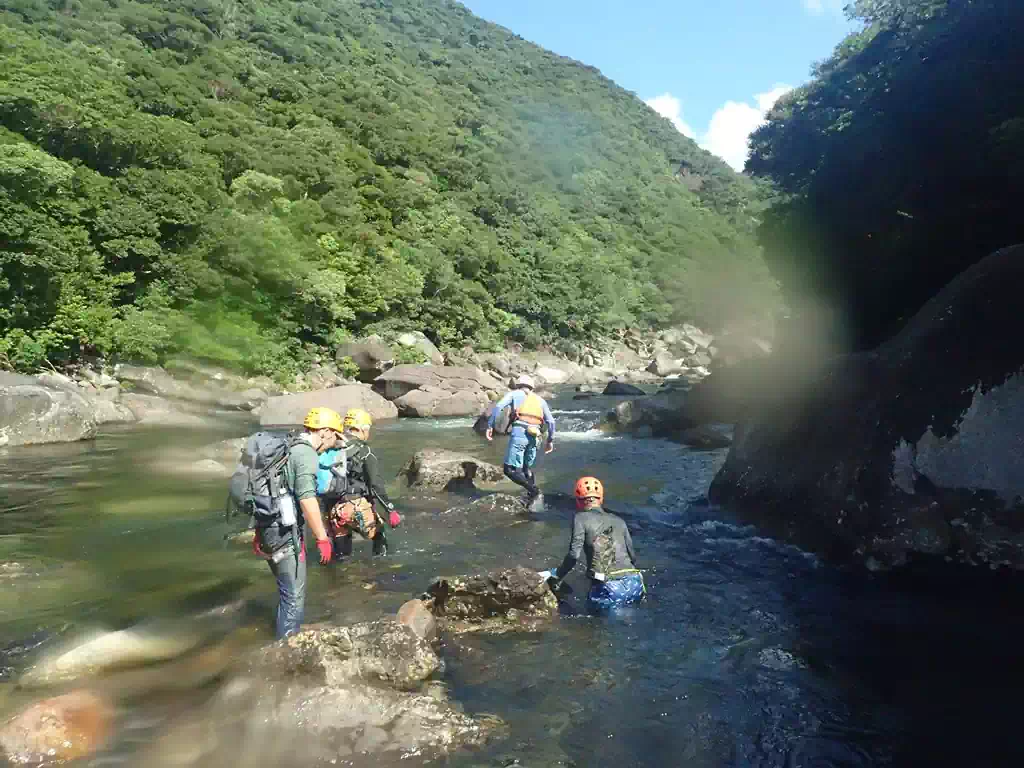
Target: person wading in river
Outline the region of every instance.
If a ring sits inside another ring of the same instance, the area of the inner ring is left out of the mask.
[[[494,407],[489,418],[485,436],[488,441],[492,440],[497,419],[505,408],[511,406],[512,412],[509,422],[509,439],[503,466],[504,474],[514,482],[527,490],[527,505],[531,504],[540,495],[532,468],[536,462],[538,444],[541,438],[541,425],[547,429],[544,453],[551,453],[554,448],[555,421],[545,400],[534,392],[535,384],[531,377],[524,374],[518,378],[516,388],[505,395]]]
[[[280,639],[299,631],[304,615],[306,580],[306,566],[303,522],[309,525],[316,539],[320,563],[325,566],[332,558],[332,545],[321,516],[320,506],[316,494],[316,476],[319,454],[334,447],[341,438],[343,427],[340,415],[329,408],[312,408],[303,422],[304,431],[288,439],[287,457],[282,466],[283,486],[273,477],[271,488],[281,488],[280,507],[274,522],[264,526],[257,525],[253,541],[254,552],[266,558],[277,582],[279,601],[276,614],[276,637]],[[295,505],[302,511],[302,519],[296,519]]]
[[[574,516],[572,534],[568,553],[560,566],[554,571],[543,571],[539,573],[555,590],[576,565],[581,555],[585,553],[591,586],[587,600],[588,609],[597,610],[628,604],[643,598],[646,593],[643,577],[637,566],[630,533],[626,524],[619,516],[603,510],[604,488],[600,480],[589,476],[578,479],[575,488],[577,511]]]
[[[370,414],[361,409],[350,409],[344,417],[344,458],[346,466],[346,480],[344,489],[339,494],[327,494],[322,499],[334,539],[335,559],[340,560],[351,555],[354,531],[373,542],[373,556],[387,555],[388,547],[384,527],[384,521],[375,508],[376,500],[388,511],[388,523],[393,530],[401,523],[401,517],[388,497],[381,478],[377,458],[368,444],[372,422]]]

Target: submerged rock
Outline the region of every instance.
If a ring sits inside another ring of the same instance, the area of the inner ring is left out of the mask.
[[[13,764],[46,765],[89,756],[104,745],[110,734],[113,712],[109,704],[93,692],[77,691],[34,704],[5,723],[0,729],[0,752]]]
[[[408,486],[439,488],[450,490],[474,487],[474,481],[489,483],[498,482],[505,478],[501,468],[475,458],[469,455],[440,449],[426,449],[417,452],[399,473],[407,478]]]
[[[711,486],[711,499],[740,511],[770,534],[817,552],[882,568],[904,563],[910,555],[921,554],[970,563],[1024,568],[1024,358],[1021,346],[1008,342],[1024,330],[1016,296],[1024,280],[1024,245],[998,251],[964,272],[923,307],[895,337],[872,351],[827,359],[813,378],[798,389],[774,390],[774,399],[738,428],[728,459]]]
[[[438,578],[427,590],[422,599],[428,600],[431,609],[445,630],[456,633],[479,631],[498,633],[523,629],[532,630],[555,617],[558,612],[558,602],[545,581],[539,577],[536,571],[521,566],[478,575]]]
[[[528,511],[525,502],[525,494],[521,497],[503,493],[493,493],[473,501],[448,508],[439,514],[446,516],[464,516],[471,520],[492,521],[497,518],[504,517],[515,517],[523,515]]]
[[[709,426],[706,425],[685,430],[678,436],[681,442],[693,448],[704,450],[712,450],[731,446],[731,438]]]

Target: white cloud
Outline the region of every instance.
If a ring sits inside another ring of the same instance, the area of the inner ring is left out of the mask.
[[[683,120],[681,100],[669,93],[665,93],[659,96],[649,99],[644,102],[662,116],[670,120],[679,132],[693,139],[697,139],[697,134],[690,125]]]
[[[752,102],[728,101],[713,114],[706,132],[699,136],[682,118],[680,99],[667,93],[645,102],[660,114],[670,119],[680,132],[698,141],[701,147],[719,156],[737,171],[742,171],[749,153],[749,135],[764,122],[766,114],[780,97],[793,89],[787,85],[778,85],[771,90],[755,95]]]

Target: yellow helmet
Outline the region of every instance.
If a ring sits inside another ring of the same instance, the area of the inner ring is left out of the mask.
[[[340,415],[335,411],[329,408],[321,407],[315,407],[308,412],[303,424],[307,428],[314,430],[323,429],[331,429],[339,433],[343,432],[344,427]]]
[[[372,418],[368,412],[362,409],[355,408],[347,411],[344,418],[344,426],[346,429],[353,428],[361,430],[369,429],[372,425]]]

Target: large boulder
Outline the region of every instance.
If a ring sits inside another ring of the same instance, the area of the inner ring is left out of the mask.
[[[75,691],[34,704],[7,721],[0,729],[0,753],[12,764],[48,765],[89,756],[104,745],[110,735],[114,709],[100,697],[90,691]]]
[[[260,416],[260,424],[265,426],[272,425],[280,426],[301,424],[307,413],[312,407],[325,407],[333,409],[342,415],[350,408],[361,408],[369,412],[374,419],[396,418],[399,412],[396,406],[386,400],[365,384],[352,384],[319,391],[299,393],[270,398],[263,407]]]
[[[393,368],[374,380],[374,389],[396,405],[402,415],[420,417],[462,416],[477,415],[503,388],[502,383],[489,374],[475,368],[454,366],[448,367],[401,365]]]
[[[0,372],[0,445],[14,446],[74,441],[93,438],[98,430],[95,410],[83,396],[69,389],[46,386],[30,377]]]
[[[538,576],[537,571],[522,567],[516,567],[478,575],[439,578],[430,585],[422,599],[430,601],[431,610],[445,630],[456,633],[476,631],[499,633],[520,629],[535,629],[556,616],[558,612],[558,603],[546,582]]]
[[[444,356],[433,343],[420,331],[402,333],[395,338],[395,342],[398,346],[409,349],[414,349],[418,350],[425,355],[427,362],[435,366],[442,366],[444,363]]]
[[[680,389],[667,389],[652,396],[626,400],[617,404],[608,417],[617,431],[634,432],[644,429],[658,436],[669,436],[680,433],[696,425],[686,417],[687,391]]]
[[[339,362],[346,357],[350,358],[359,370],[358,379],[365,383],[369,383],[393,365],[395,356],[392,347],[376,336],[372,336],[365,339],[341,343],[336,350],[336,358]]]
[[[402,469],[400,474],[405,476],[409,486],[427,487],[450,490],[474,487],[474,481],[489,483],[501,481],[504,476],[501,468],[466,454],[439,449],[425,449],[417,452]]]
[[[811,550],[880,567],[902,564],[912,555],[928,555],[970,563],[1024,569],[1024,351],[1011,341],[1024,331],[1024,319],[1017,306],[1019,287],[1024,284],[1024,245],[1000,250],[964,272],[923,307],[895,337],[872,351],[828,358],[808,380],[771,391],[772,398],[738,427],[728,459],[711,486],[711,500],[731,506],[771,533]]]

